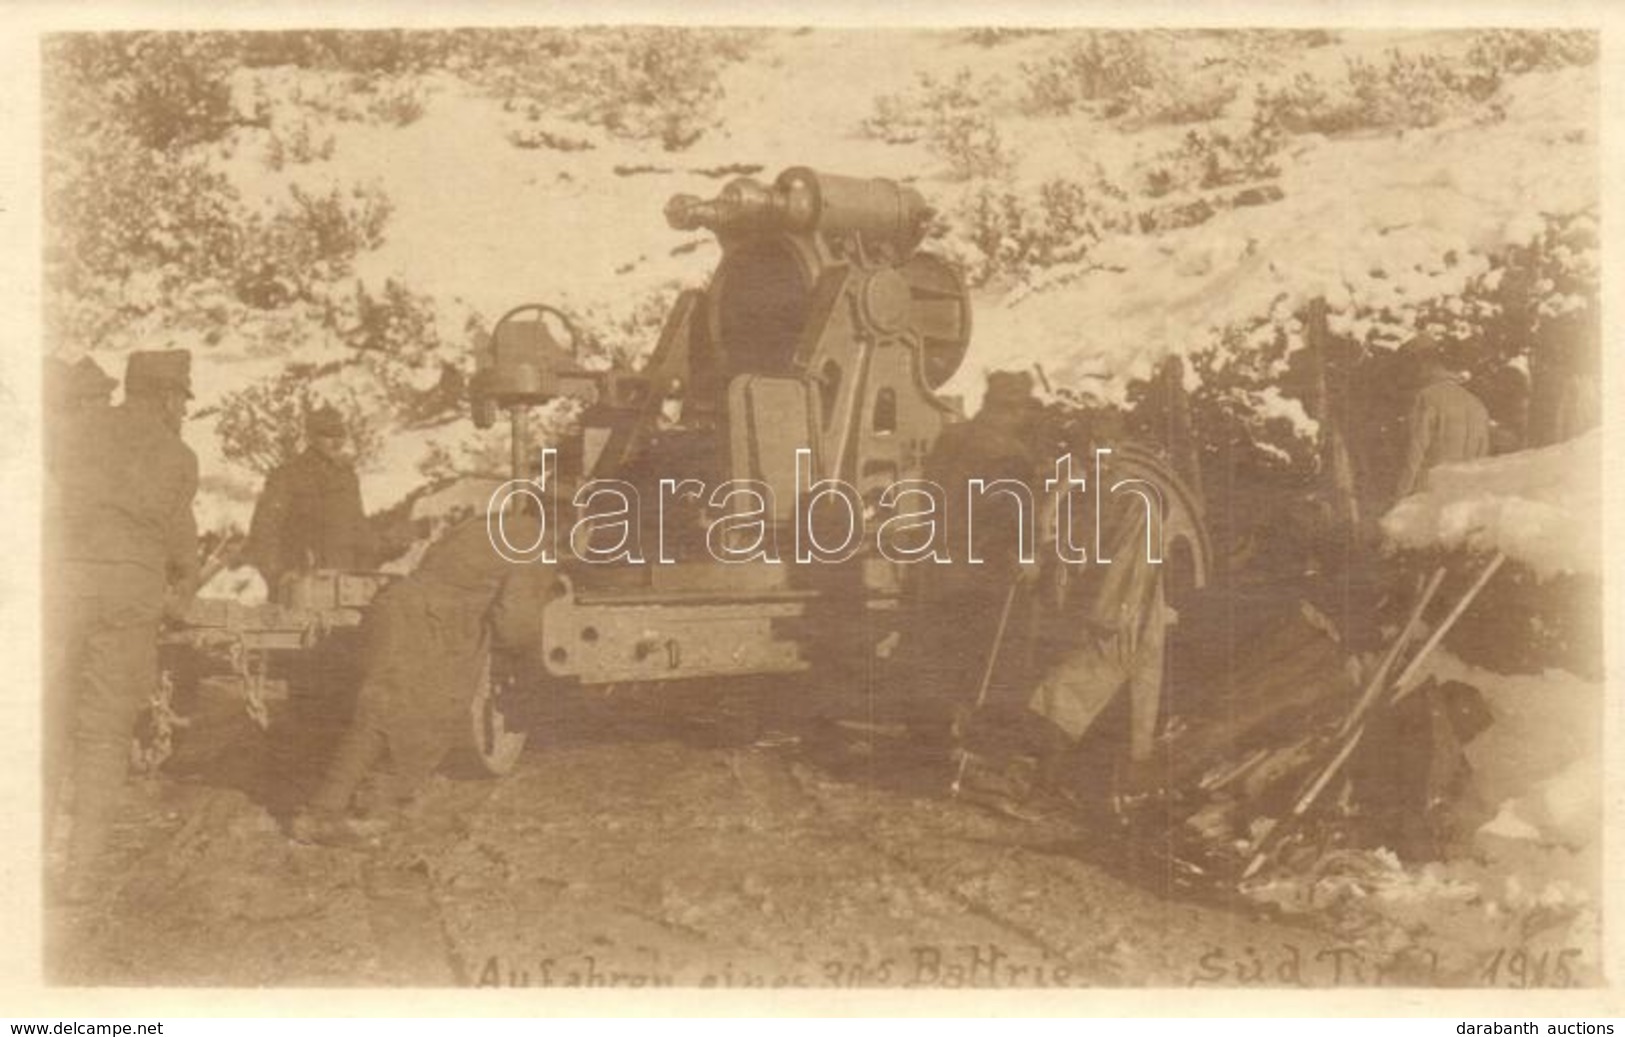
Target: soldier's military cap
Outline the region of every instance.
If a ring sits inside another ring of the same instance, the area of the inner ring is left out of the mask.
[[[70,368],[66,384],[66,390],[69,397],[76,399],[93,398],[106,399],[117,385],[117,381],[106,373],[94,359],[86,354]]]
[[[72,365],[57,357],[47,357],[45,363],[45,399],[48,406],[70,405],[86,402],[106,402],[117,382],[106,374],[88,354]]]
[[[1429,331],[1423,330],[1406,342],[1402,349],[1404,355],[1418,362],[1442,359],[1442,347],[1437,338]]]
[[[1031,374],[1025,371],[994,371],[988,374],[983,403],[984,408],[1016,409],[1037,405],[1034,380]]]
[[[193,396],[190,377],[191,355],[188,350],[169,350],[165,351],[140,351],[130,354],[125,375],[126,396],[158,393],[168,391],[182,392],[189,398]]]
[[[330,405],[325,405],[310,412],[306,420],[306,431],[309,436],[344,436],[346,432],[345,424],[342,416],[337,409]]]

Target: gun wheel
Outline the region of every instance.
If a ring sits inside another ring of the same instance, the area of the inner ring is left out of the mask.
[[[470,710],[471,731],[474,754],[482,770],[491,777],[508,775],[516,766],[528,739],[528,731],[520,721],[518,707],[519,694],[512,676],[488,654],[482,664]]]

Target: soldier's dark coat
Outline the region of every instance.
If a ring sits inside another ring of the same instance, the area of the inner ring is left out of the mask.
[[[86,865],[100,855],[128,762],[129,743],[139,711],[154,689],[157,676],[156,640],[167,593],[191,594],[197,573],[197,531],[191,508],[198,481],[197,458],[155,410],[138,402],[115,408],[93,408],[62,423],[50,463],[50,492],[46,505],[46,622],[47,667],[46,812],[49,819],[67,766],[71,738],[75,795],[72,859]]]
[[[244,557],[258,568],[273,591],[284,574],[307,569],[370,569],[377,564],[378,546],[364,514],[358,477],[350,465],[308,449],[271,473],[254,513]]]
[[[371,766],[386,754],[394,767],[398,793],[404,795],[433,771],[470,728],[469,706],[489,646],[494,606],[505,584],[513,578],[552,581],[543,567],[508,561],[492,545],[484,514],[455,526],[429,548],[412,574],[384,589],[371,603],[362,629],[364,674],[353,721],[312,805],[319,811],[342,811]],[[540,531],[533,517],[509,516],[506,528],[512,543],[527,544],[535,541]],[[519,627],[509,622],[498,627],[499,639]]]
[[[991,487],[996,482],[1009,481],[1026,485],[1030,490],[1038,476],[1036,457],[1029,444],[1013,431],[982,416],[944,428],[925,463],[922,477],[943,488],[946,495],[945,546],[953,564],[939,567],[949,583],[957,587],[961,582],[981,584],[1007,578],[1014,570],[1019,542],[1015,501]],[[970,494],[971,480],[982,480],[988,492]],[[1036,517],[1030,512],[1023,520],[1030,523]],[[966,564],[973,555],[981,565]]]
[[[926,460],[922,475],[945,492],[944,545],[949,564],[927,563],[916,566],[915,617],[904,654],[927,723],[934,723],[931,714],[946,704],[973,697],[993,648],[993,638],[1004,602],[1018,571],[1017,511],[1013,500],[999,493],[969,494],[971,480],[1011,480],[1032,487],[1037,475],[1036,456],[1028,444],[1008,422],[983,410],[973,419],[944,429]]]

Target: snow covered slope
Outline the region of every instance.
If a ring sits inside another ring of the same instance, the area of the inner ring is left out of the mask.
[[[1467,463],[1441,466],[1428,472],[1428,489],[1400,501],[1382,521],[1383,531],[1396,546],[1415,549],[1436,547],[1484,552],[1499,551],[1544,577],[1561,572],[1601,576],[1603,553],[1602,431],[1598,429],[1565,443]]]
[[[1111,398],[1164,355],[1210,348],[1226,329],[1266,321],[1256,335],[1298,334],[1293,314],[1305,300],[1323,294],[1332,305],[1334,329],[1357,338],[1401,338],[1424,301],[1455,296],[1507,245],[1526,243],[1544,227],[1543,214],[1581,212],[1598,201],[1596,68],[1588,64],[1502,77],[1492,93],[1417,124],[1321,133],[1298,127],[1270,141],[1273,175],[1239,176],[1220,190],[1185,181],[1151,187],[1191,136],[1251,141],[1265,96],[1313,75],[1341,90],[1353,62],[1380,70],[1393,48],[1458,65],[1467,59],[1472,33],[1337,33],[1310,40],[1254,34],[1152,33],[1143,42],[1159,71],[1112,98],[1062,105],[1034,100],[1042,74],[1078,48],[1078,33],[979,35],[925,30],[777,30],[764,33],[721,71],[712,128],[678,152],[552,111],[528,112],[450,69],[417,77],[423,114],[406,124],[338,116],[311,101],[350,90],[344,75],[285,65],[241,70],[234,89],[263,103],[269,125],[240,127],[213,162],[251,206],[270,211],[295,183],[310,191],[373,184],[393,206],[380,246],[357,256],[353,275],[375,292],[388,278],[433,301],[437,343],[411,375],[432,382],[442,362],[467,368],[469,322],[488,324],[511,306],[536,300],[562,306],[599,331],[621,327],[628,348],[652,348],[657,327],[635,316],[680,287],[703,285],[718,255],[708,237],[669,230],[660,211],[672,193],[713,194],[741,167],[768,179],[790,165],[911,180],[941,214],[934,246],[964,260],[1012,247],[1017,231],[992,244],[966,208],[989,194],[1029,201],[1057,182],[1075,194],[1088,230],[1050,226],[1058,258],[1003,267],[976,288],[974,339],[966,366],[945,391],[976,402],[986,370],[1040,364],[1059,385],[1090,383]],[[212,408],[291,363],[340,362],[354,352],[327,330],[283,314],[277,335],[260,334],[273,318],[251,312],[223,335],[168,319],[161,310],[144,315],[118,348],[182,345],[196,350],[201,420],[187,431],[207,474],[200,513],[206,527],[243,522],[259,477],[221,454]],[[328,379],[321,391],[360,395],[386,445],[363,479],[368,508],[388,507],[423,482],[423,460],[479,442],[466,421],[404,427],[365,386]],[[331,145],[312,161],[267,163],[271,137],[302,126]],[[1154,105],[1197,95],[1224,88],[1198,118],[1156,116]],[[1150,217],[1161,207],[1212,204],[1213,212],[1169,229]],[[875,130],[884,104],[925,128],[914,135]],[[550,144],[515,146],[543,131]]]

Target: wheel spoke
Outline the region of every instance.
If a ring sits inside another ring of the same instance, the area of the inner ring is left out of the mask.
[[[493,777],[509,773],[516,765],[527,740],[527,733],[522,725],[510,723],[510,716],[504,707],[512,704],[514,696],[508,680],[497,681],[493,679],[491,661],[488,657],[482,666],[471,704],[471,733],[475,755],[483,769]]]

